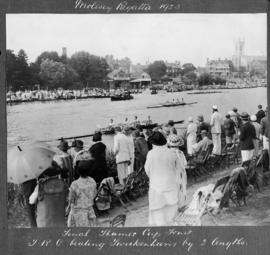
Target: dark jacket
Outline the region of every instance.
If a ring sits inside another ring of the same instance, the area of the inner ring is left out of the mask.
[[[100,183],[103,179],[108,177],[108,170],[106,160],[106,145],[101,142],[97,142],[90,147],[89,151],[94,159],[93,164],[91,168],[90,177],[91,177],[97,182],[95,183]]]
[[[254,148],[253,139],[256,139],[256,134],[255,127],[249,122],[248,122],[244,124],[243,123],[240,129],[240,142],[241,150],[253,150]]]
[[[141,137],[139,137],[134,140],[135,156],[135,169],[138,170],[142,167],[144,166],[146,159],[147,154],[149,150],[148,147],[148,145],[145,139]]]
[[[227,117],[224,121],[224,127],[225,135],[230,137],[231,136],[235,134],[235,129],[236,125],[232,119],[227,119]]]
[[[265,112],[263,110],[259,110],[256,114],[258,124],[259,123],[261,123],[261,121],[265,116]]]
[[[265,117],[261,120],[261,128],[260,133],[264,136],[268,137],[269,133],[268,135],[268,118],[267,116]]]

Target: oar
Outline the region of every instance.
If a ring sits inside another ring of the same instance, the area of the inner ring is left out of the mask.
[[[63,137],[56,139],[57,141],[64,140],[77,139],[82,138],[91,137],[95,134],[88,134],[86,135],[75,136],[67,137]],[[181,121],[174,121],[173,124],[180,124],[184,122],[184,120],[179,120]],[[56,140],[46,140],[46,142],[49,142],[54,141]],[[156,123],[150,125],[154,125],[158,126],[158,124]],[[107,134],[102,134],[105,135],[109,135]],[[144,126],[143,124],[142,126]]]
[[[90,134],[86,135],[77,136],[69,137],[59,138],[56,140],[60,141],[58,140],[66,140],[75,139],[82,138],[91,137],[95,134]]]

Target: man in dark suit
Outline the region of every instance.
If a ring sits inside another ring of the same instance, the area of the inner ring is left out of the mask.
[[[242,162],[244,162],[252,159],[254,152],[254,141],[256,138],[256,133],[255,128],[249,121],[249,114],[245,112],[241,113],[242,125],[240,128],[240,137],[239,135],[240,142],[241,154],[242,158]]]
[[[265,117],[265,113],[262,109],[262,105],[258,105],[258,112],[256,113],[257,121],[260,125],[261,120]]]

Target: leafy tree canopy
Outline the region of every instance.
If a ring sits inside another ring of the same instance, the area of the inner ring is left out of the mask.
[[[165,65],[164,61],[156,61],[151,64],[150,64],[146,70],[147,73],[151,76],[152,80],[157,80],[155,81],[161,80],[162,76],[164,76],[166,73],[166,63]]]

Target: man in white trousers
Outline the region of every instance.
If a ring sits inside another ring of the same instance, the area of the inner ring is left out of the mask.
[[[213,149],[212,154],[217,155],[221,155],[221,133],[222,117],[220,113],[218,111],[218,107],[215,105],[214,104],[212,108],[213,112],[211,116],[210,122],[212,137],[213,145]]]

